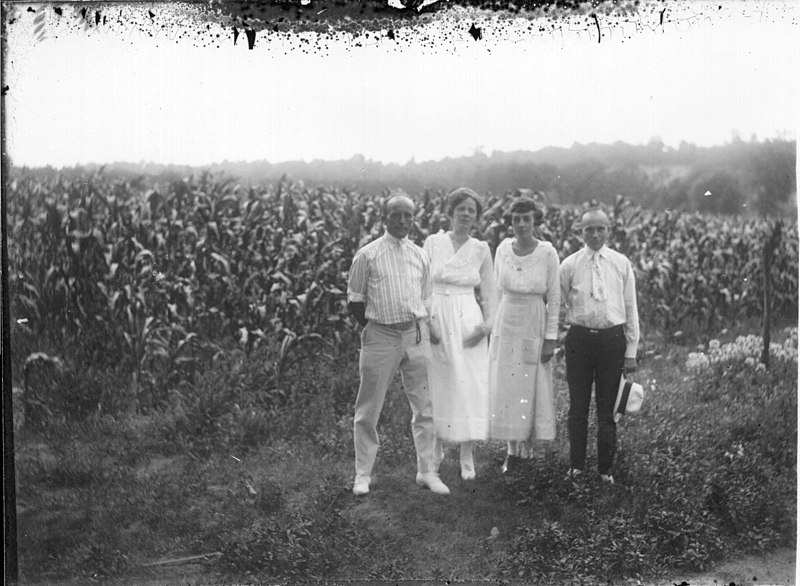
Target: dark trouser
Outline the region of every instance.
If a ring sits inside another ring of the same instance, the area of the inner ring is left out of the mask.
[[[623,326],[600,330],[591,330],[573,325],[568,331],[565,344],[566,354],[566,371],[570,401],[568,420],[571,467],[583,470],[585,466],[589,408],[593,381],[595,386],[595,397],[598,422],[597,451],[598,455],[598,470],[601,475],[610,473],[616,446],[616,425],[613,418],[613,408],[619,383],[623,368],[626,343]]]

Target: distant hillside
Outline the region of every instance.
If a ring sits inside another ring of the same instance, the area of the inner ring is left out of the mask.
[[[636,146],[620,142],[608,145],[594,143],[563,148],[550,147],[534,151],[497,152],[418,163],[412,160],[403,165],[379,163],[359,156],[337,161],[287,162],[274,164],[267,161],[241,162],[224,162],[201,168],[171,165],[115,163],[104,166],[107,172],[162,181],[175,180],[204,170],[232,177],[246,186],[275,182],[285,175],[308,184],[333,185],[370,193],[400,187],[413,194],[428,190],[449,190],[466,184],[481,193],[503,193],[523,188],[546,193],[552,202],[579,203],[592,199],[611,204],[618,194],[651,208],[693,210],[727,214],[796,214],[796,142],[779,139],[763,141],[733,139],[732,143],[708,148],[683,143],[675,150],[658,141]]]

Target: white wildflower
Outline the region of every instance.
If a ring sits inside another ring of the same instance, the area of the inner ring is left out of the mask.
[[[740,336],[732,343],[722,344],[715,338],[708,343],[708,353],[692,352],[688,354],[686,364],[688,370],[701,370],[713,365],[743,362],[750,367],[754,367],[759,371],[764,370],[764,366],[759,362],[763,349],[763,339],[759,336],[751,334],[744,336]],[[771,358],[778,361],[797,362],[797,328],[791,328],[783,344],[771,343],[769,350]]]

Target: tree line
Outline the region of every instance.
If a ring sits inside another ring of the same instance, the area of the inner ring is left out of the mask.
[[[735,136],[732,141],[721,146],[701,147],[683,142],[676,149],[652,139],[647,145],[613,144],[576,144],[569,148],[546,147],[537,151],[475,152],[472,156],[422,162],[410,161],[402,165],[376,162],[357,155],[345,160],[271,163],[265,160],[250,162],[222,162],[200,168],[146,163],[114,163],[107,166],[108,170],[142,180],[177,180],[203,170],[232,177],[244,184],[261,185],[277,181],[286,176],[310,186],[325,185],[376,193],[386,189],[400,187],[413,194],[428,190],[449,190],[464,184],[482,193],[495,195],[526,189],[542,193],[551,203],[574,204],[592,200],[611,205],[619,195],[636,204],[651,209],[752,216],[797,214],[796,141],[782,138],[744,141]],[[91,172],[99,166],[59,170],[62,174]]]

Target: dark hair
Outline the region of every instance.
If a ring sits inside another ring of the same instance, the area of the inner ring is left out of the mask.
[[[472,198],[475,203],[478,217],[480,217],[482,213],[482,204],[480,196],[476,192],[469,188],[464,187],[460,187],[449,194],[447,198],[446,209],[446,214],[449,218],[453,215],[455,208],[468,198]]]
[[[404,197],[408,199],[414,203],[413,199],[402,189],[394,189],[390,191],[389,195],[384,198],[382,202],[382,217],[386,219],[387,213],[387,206],[391,200],[397,197]]]
[[[511,205],[507,213],[509,224],[513,213],[522,214],[532,212],[534,213],[534,225],[539,225],[543,223],[544,219],[544,213],[534,200],[528,197],[520,197],[513,200]]]

